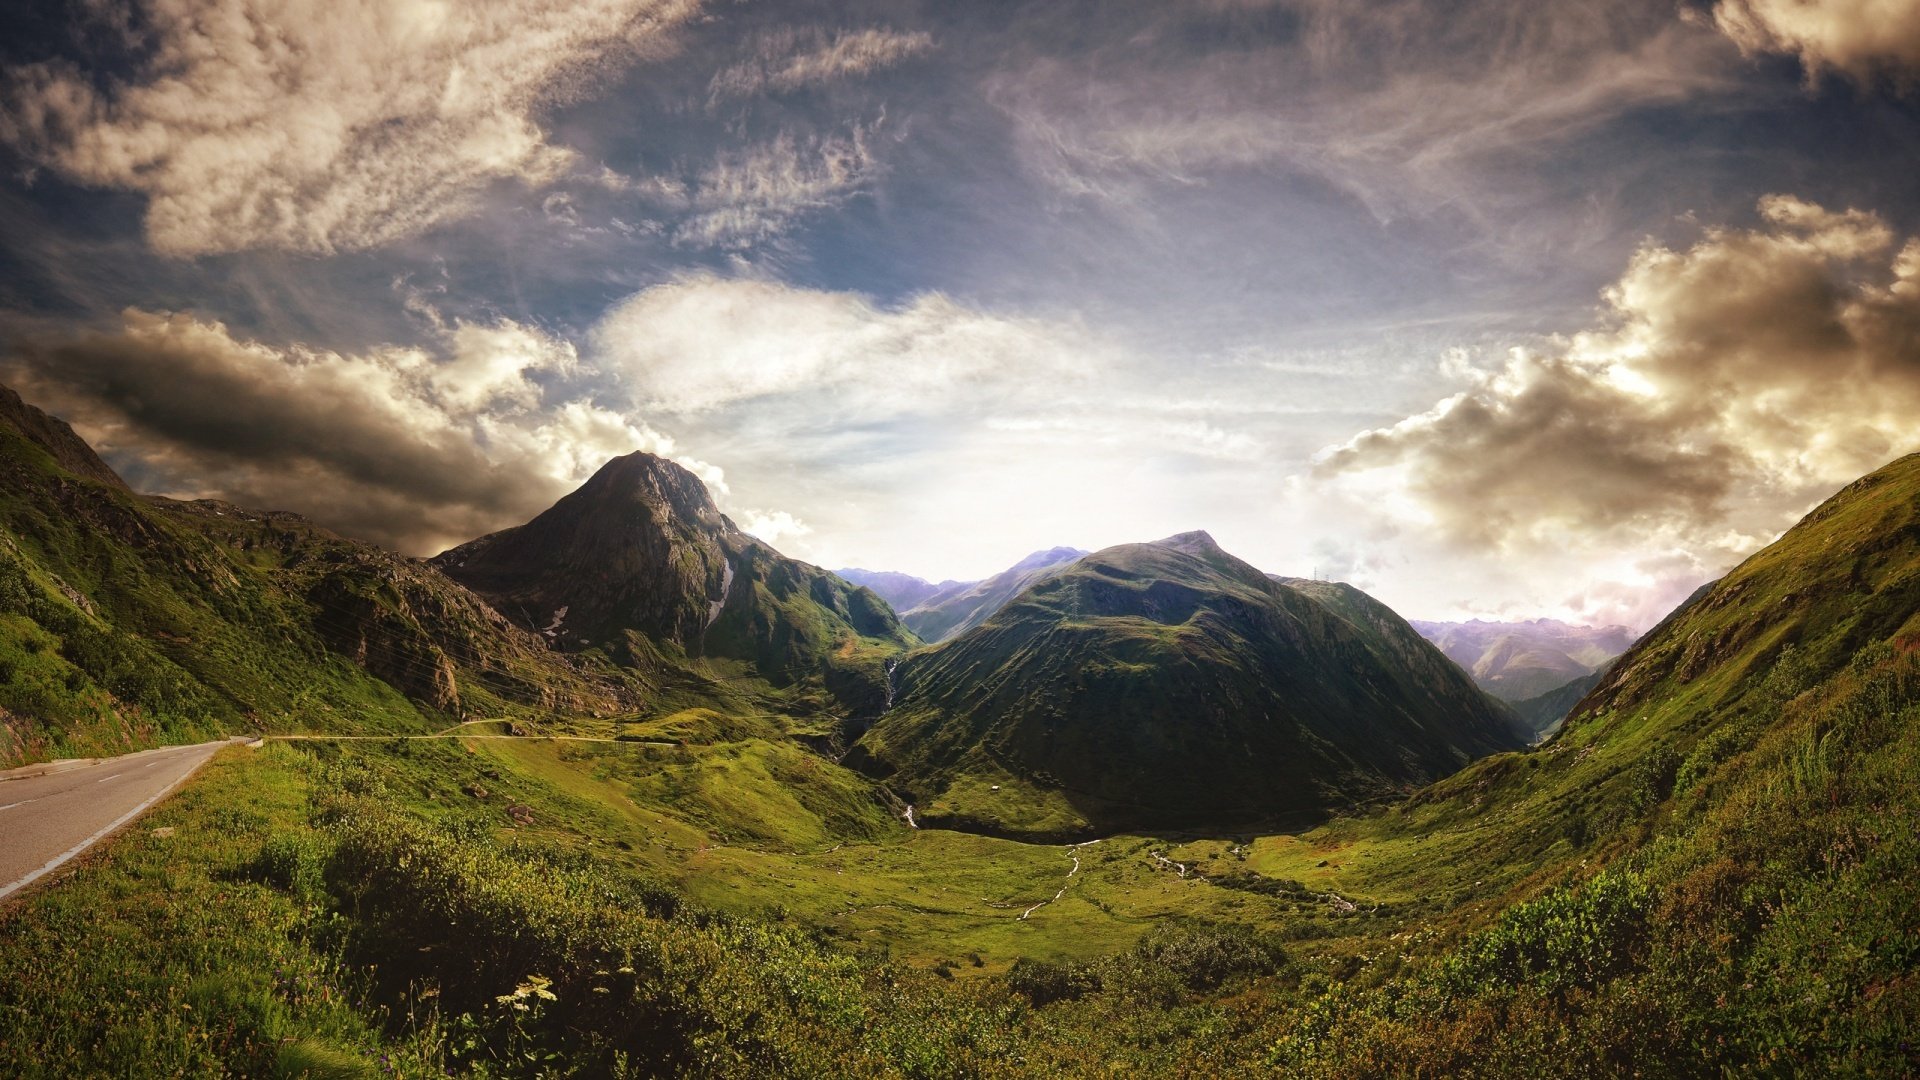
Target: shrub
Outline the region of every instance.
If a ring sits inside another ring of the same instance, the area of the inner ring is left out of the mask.
[[[1016,960],[1008,974],[1008,984],[1012,991],[1025,997],[1035,1006],[1042,1006],[1056,1002],[1076,1000],[1101,989],[1101,982],[1097,974],[1084,965],[1063,965],[1021,957]]]
[[[1553,992],[1593,988],[1632,968],[1643,954],[1654,896],[1652,888],[1639,873],[1611,868],[1580,884],[1547,894],[1509,909],[1494,926],[1468,941],[1441,965],[1440,981],[1450,994],[1465,997],[1496,986],[1535,983]]]

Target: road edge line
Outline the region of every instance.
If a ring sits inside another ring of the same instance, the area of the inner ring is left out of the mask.
[[[139,805],[39,868],[14,882],[0,887],[0,899],[4,899],[56,869],[144,812],[197,772],[214,754],[210,754]]]

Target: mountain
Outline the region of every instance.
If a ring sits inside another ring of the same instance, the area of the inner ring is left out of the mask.
[[[924,641],[935,643],[952,638],[984,622],[1027,587],[1089,553],[1070,547],[1056,547],[1032,553],[1005,571],[978,582],[945,583],[937,593],[902,611],[902,621]]]
[[[1512,711],[1539,738],[1548,737],[1555,732],[1568,714],[1604,677],[1611,666],[1611,661],[1594,671],[1579,676],[1562,685],[1537,696],[1512,703]]]
[[[815,566],[792,560],[742,531],[716,507],[703,483],[683,467],[648,453],[633,453],[611,461],[579,488],[527,523],[476,539],[435,557],[433,564],[566,652],[598,648],[630,661],[662,648],[674,654],[741,661],[777,687],[821,681],[849,708],[877,710],[885,701],[885,658],[916,643],[881,597]]]
[[[404,731],[443,723],[463,713],[507,715],[561,708],[597,712],[632,707],[637,685],[624,674],[589,672],[503,618],[478,597],[424,564],[334,535],[294,514],[255,512],[216,501],[185,502],[137,495],[66,425],[0,388],[0,764],[64,754],[93,754],[221,733],[279,730]]]
[[[1506,701],[1517,702],[1543,694],[1591,672],[1630,647],[1636,635],[1627,626],[1577,626],[1545,618],[1513,622],[1470,621],[1464,622],[1434,622],[1414,620],[1412,626],[1470,674],[1482,688]]]
[[[885,600],[897,612],[903,612],[944,591],[969,586],[975,583],[949,580],[936,584],[916,576],[890,571],[875,571],[858,568],[844,568],[833,571],[836,575],[853,584],[871,589]]]
[[[846,760],[914,798],[922,821],[1008,834],[1069,835],[1103,830],[1252,822],[1305,813],[1401,791],[1456,770],[1476,757],[1525,743],[1512,718],[1394,613],[1349,586],[1275,580],[1221,550],[1206,533],[1186,533],[1157,542],[1109,548],[1042,577],[978,627],[908,658],[895,670],[896,705],[863,736]]]

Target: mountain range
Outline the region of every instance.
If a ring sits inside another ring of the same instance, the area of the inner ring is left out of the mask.
[[[1025,588],[1088,554],[1083,550],[1061,546],[1032,553],[1004,571],[979,581],[946,581],[936,585],[909,575],[853,569],[837,571],[845,579],[874,587],[901,612],[903,623],[927,644],[948,640],[984,622]]]
[[[1023,568],[1031,578],[940,643],[922,646],[881,596],[741,535],[686,470],[647,454],[618,458],[543,515],[426,561],[395,556],[291,514],[137,495],[66,424],[0,392],[0,761],[94,754],[234,732],[353,733],[363,741],[276,744],[224,754],[144,828],[2,912],[0,1071],[34,1076],[54,1044],[77,1075],[124,1072],[126,1047],[201,1046],[170,1072],[374,1075],[376,1052],[434,1068],[562,1060],[578,1075],[683,1073],[725,1051],[718,1075],[888,1075],[907,1052],[931,1075],[1183,1074],[1379,1075],[1912,1075],[1920,850],[1906,823],[1920,813],[1920,455],[1863,476],[1591,673],[1508,709],[1410,623],[1351,585],[1265,575],[1198,531]],[[1584,666],[1613,645],[1612,628],[1544,628],[1558,655]],[[1469,624],[1449,641],[1515,667],[1520,630]],[[465,717],[513,720],[501,733],[401,742]],[[422,986],[462,1017],[456,1030],[416,1019]],[[1100,838],[1066,851],[1022,842]]]
[[[1225,552],[1203,531],[1108,549],[1046,574],[977,626],[903,661],[895,673],[897,703],[855,745],[848,761],[916,799],[923,821],[1015,835],[1067,835],[1118,828],[1270,820],[1391,794],[1453,771],[1477,756],[1524,745],[1515,720],[1397,616],[1350,586],[1274,579]]]
[[[1474,678],[1476,683],[1493,695],[1509,702],[1519,702],[1542,695],[1585,677],[1627,649],[1637,637],[1631,628],[1615,625],[1592,627],[1543,618],[1508,622],[1493,621],[1439,622],[1412,620],[1413,627]]]

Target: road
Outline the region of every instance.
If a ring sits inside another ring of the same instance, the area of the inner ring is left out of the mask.
[[[221,749],[234,743],[222,741],[144,751],[42,776],[0,781],[0,898],[5,898],[53,870],[151,807]]]

